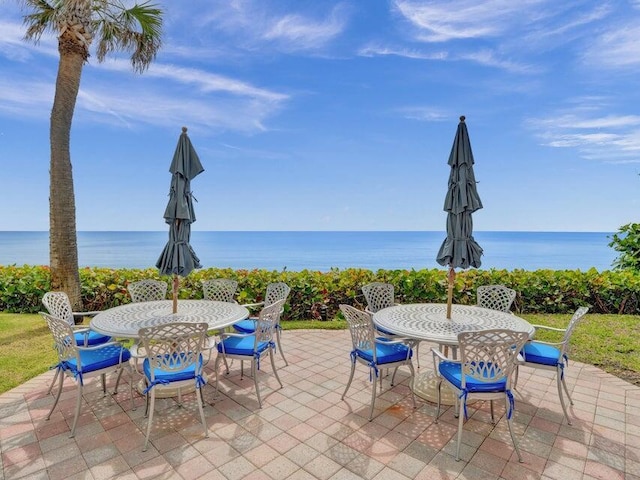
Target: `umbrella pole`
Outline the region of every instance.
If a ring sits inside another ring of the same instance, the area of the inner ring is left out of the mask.
[[[179,279],[177,274],[174,274],[173,277],[172,300],[173,298],[173,313],[176,315],[177,311],[178,291]]]
[[[447,307],[447,319],[451,319],[452,301],[453,293],[453,289],[455,278],[455,271],[453,267],[450,267],[448,274],[448,284]]]

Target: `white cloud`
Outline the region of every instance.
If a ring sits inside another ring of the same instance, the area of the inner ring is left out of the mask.
[[[583,158],[613,163],[640,163],[640,115],[598,115],[600,111],[598,106],[585,105],[562,111],[550,117],[533,119],[529,120],[527,124],[537,135],[546,146],[557,148],[575,148]]]
[[[278,19],[273,20],[272,24],[268,26],[262,37],[267,40],[277,41],[288,50],[299,50],[316,49],[321,47],[341,33],[345,27],[345,20],[341,14],[341,9],[335,8],[326,19],[321,20],[309,19],[297,14],[290,14]]]
[[[441,109],[432,107],[425,107],[415,106],[413,107],[407,107],[399,109],[399,111],[405,118],[413,120],[432,122],[448,121],[453,117]]]
[[[371,44],[363,47],[358,51],[358,55],[363,57],[386,56],[396,56],[421,60],[445,60],[448,56],[448,52],[444,51],[435,52],[431,53],[427,52],[423,52],[417,49],[387,47]]]
[[[584,60],[587,64],[591,64],[599,67],[614,68],[620,68],[637,67],[640,63],[640,27],[637,17],[633,23],[629,22],[621,25],[616,25],[597,37],[586,50],[584,54]]]

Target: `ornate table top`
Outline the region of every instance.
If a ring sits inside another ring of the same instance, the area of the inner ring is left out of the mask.
[[[446,304],[405,304],[386,308],[374,313],[373,320],[375,324],[393,333],[403,336],[445,344],[456,344],[458,332],[500,328],[527,332],[531,337],[534,332],[533,326],[523,319],[510,313],[493,310],[475,306],[459,305],[452,305],[452,312],[450,320],[446,318]]]
[[[154,326],[172,322],[200,322],[209,323],[209,330],[217,330],[225,328],[249,316],[249,311],[244,307],[235,303],[204,300],[179,300],[177,314],[172,314],[172,300],[131,303],[112,308],[101,312],[91,320],[90,327],[100,333],[111,336],[123,338],[136,338],[140,328]]]

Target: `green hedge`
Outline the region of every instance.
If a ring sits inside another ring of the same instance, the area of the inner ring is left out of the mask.
[[[202,298],[201,280],[212,278],[233,278],[239,281],[238,303],[249,303],[262,300],[267,283],[277,281],[285,281],[292,289],[283,319],[332,319],[337,314],[339,304],[346,303],[362,308],[365,302],[361,290],[362,285],[372,281],[390,282],[395,286],[397,300],[401,303],[432,302],[446,302],[447,279],[445,269],[395,270],[333,269],[327,272],[305,270],[297,272],[280,271],[216,269],[212,268],[195,271],[180,281],[179,298]],[[457,272],[453,302],[461,304],[474,304],[476,287],[488,284],[504,284],[516,290],[515,311],[523,313],[572,313],[579,305],[589,305],[592,313],[640,314],[640,274],[632,271],[609,271],[539,270],[535,271],[515,270],[471,270]],[[165,279],[170,284],[170,277],[160,277],[156,269],[123,269],[85,268],[80,271],[84,310],[101,310],[131,301],[126,289],[128,283],[145,278]],[[42,310],[40,300],[43,294],[50,289],[49,268],[40,266],[0,266],[0,311],[19,313],[33,313]]]

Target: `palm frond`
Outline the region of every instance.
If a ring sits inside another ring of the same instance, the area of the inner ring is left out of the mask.
[[[22,2],[29,13],[25,14],[22,21],[27,28],[24,38],[27,40],[31,40],[37,43],[40,39],[43,32],[48,31],[57,32],[56,15],[56,4],[60,2],[57,0],[52,3],[50,3],[45,0],[22,0]]]

